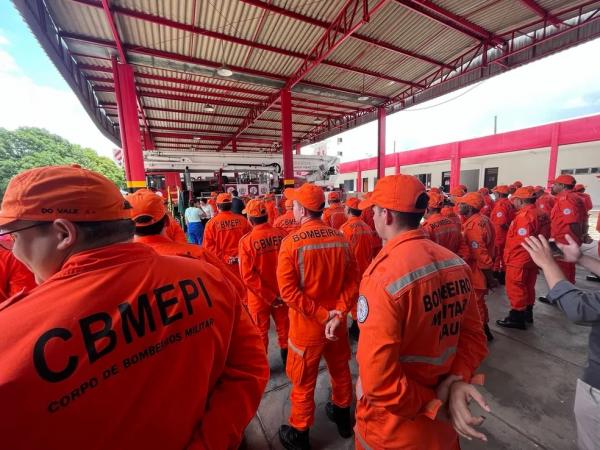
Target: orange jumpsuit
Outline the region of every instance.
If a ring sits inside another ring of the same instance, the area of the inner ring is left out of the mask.
[[[240,270],[242,279],[247,289],[248,305],[248,310],[259,331],[265,347],[268,353],[268,336],[271,315],[274,320],[278,338],[279,347],[284,350],[287,346],[289,323],[287,305],[272,306],[273,302],[280,296],[276,273],[279,249],[283,238],[287,235],[281,230],[266,223],[254,226],[251,232],[241,238],[239,245]]]
[[[555,202],[555,198],[552,194],[544,193],[536,200],[536,206],[540,209],[548,214],[550,214],[554,206]]]
[[[372,229],[373,233],[373,240],[374,244],[373,253],[374,258],[380,251],[383,245],[382,240],[376,231],[373,218],[374,214],[373,208],[371,207],[362,210],[360,218]]]
[[[462,219],[460,215],[456,212],[456,207],[450,206],[446,206],[441,209],[440,214],[444,217],[446,217],[458,224],[462,227]]]
[[[550,214],[551,222],[551,237],[557,242],[567,244],[565,237],[566,234],[570,234],[579,246],[582,242],[582,235],[575,236],[571,230],[570,224],[579,224],[583,228],[587,216],[583,202],[578,194],[565,190],[555,196],[555,204]],[[575,283],[575,278],[576,268],[575,264],[557,260],[557,263],[561,268],[565,276],[571,283]]]
[[[325,338],[325,328],[330,310],[339,310],[344,318],[357,301],[358,274],[349,244],[340,232],[325,225],[321,220],[313,219],[302,224],[299,230],[291,233],[284,239],[280,250],[277,271],[277,278],[282,299],[289,307],[290,323],[286,372],[292,384],[290,398],[291,402],[290,425],[299,430],[307,430],[314,421],[314,393],[321,356],[325,358],[331,379],[332,389],[332,402],[339,407],[349,407],[352,401],[352,382],[348,362],[351,355],[348,336],[345,325],[338,326],[336,332],[338,339],[332,342]]]
[[[23,291],[28,292],[37,286],[33,275],[30,270],[15,257],[12,252],[4,248],[0,244],[0,303],[17,294]]]
[[[70,256],[61,269],[23,299],[16,297],[0,305],[0,327],[3,337],[0,341],[0,432],[6,449],[151,449],[178,450],[182,449],[237,448],[245,428],[256,412],[269,376],[268,365],[259,336],[232,286],[215,266],[189,258],[159,255],[149,247],[136,243],[122,243],[80,252]]]
[[[469,265],[472,271],[472,283],[479,309],[481,320],[484,325],[489,321],[488,310],[485,301],[485,297],[488,292],[487,280],[483,270],[492,270],[494,264],[495,234],[490,219],[477,213],[466,219],[463,225],[463,233],[469,253],[463,257]]]
[[[512,310],[525,311],[527,307],[534,304],[535,298],[535,284],[537,279],[538,269],[528,253],[521,245],[527,237],[542,234],[548,239],[550,235],[550,220],[548,215],[533,205],[525,205],[518,211],[509,228],[503,257],[506,270],[506,291]]]
[[[168,219],[168,223],[165,229],[167,235],[172,241],[182,243],[188,243],[187,238],[185,233],[179,224],[175,219],[170,212],[167,212]]]
[[[488,217],[490,217],[492,211],[494,207],[494,202],[489,194],[482,194],[484,199],[485,205],[480,211],[480,213]]]
[[[346,222],[347,218],[344,206],[340,203],[332,203],[328,208],[324,210],[322,218],[323,222],[327,225],[335,229],[338,229]]]
[[[268,219],[268,223],[272,225],[273,225],[275,220],[278,216],[279,215],[276,206],[275,201],[272,199],[266,199],[265,202],[265,206],[267,210]]]
[[[495,234],[495,240],[494,244],[495,248],[494,254],[499,256],[494,260],[493,269],[496,272],[504,271],[502,260],[502,256],[504,252],[504,248],[506,243],[507,232],[511,222],[513,220],[515,213],[515,209],[511,202],[508,198],[499,198],[495,203],[493,210],[492,208],[490,219],[493,225]]]
[[[449,374],[462,375],[464,382],[469,382],[487,353],[487,347],[470,279],[470,271],[464,261],[455,254],[428,239],[421,229],[402,233],[389,241],[367,270],[361,282],[358,304],[358,318],[361,336],[358,345],[357,360],[359,368],[355,436],[357,449],[415,449],[442,450],[459,449],[458,436],[450,424],[435,419],[442,402],[436,396],[437,385]]]
[[[300,226],[298,222],[296,222],[293,213],[293,211],[289,210],[284,214],[276,218],[273,225],[276,228],[283,230],[286,235],[293,231],[297,230]]]
[[[461,225],[449,217],[442,216],[440,213],[435,213],[428,217],[422,225],[423,230],[425,231],[431,240],[457,254],[459,254],[460,249],[464,242],[462,235]]]
[[[236,276],[240,276],[239,270],[238,251],[239,242],[242,236],[251,231],[251,228],[246,218],[240,214],[236,214],[230,211],[220,211],[219,214],[208,221],[205,227],[203,245],[206,249],[219,257]]]

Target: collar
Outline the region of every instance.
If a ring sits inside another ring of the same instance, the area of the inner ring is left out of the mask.
[[[399,245],[410,240],[421,239],[428,239],[427,234],[420,228],[408,231],[402,232],[394,237],[388,241],[384,247],[384,251],[386,254],[394,248]]]
[[[301,229],[306,228],[312,227],[325,226],[325,223],[321,220],[323,219],[309,219],[300,226]]]
[[[136,243],[140,243],[150,245],[160,243],[168,243],[173,242],[172,240],[165,236],[159,234],[157,235],[139,236],[135,236],[134,241]]]
[[[268,222],[253,226],[253,230],[261,230],[273,228],[272,227]]]
[[[465,219],[464,226],[468,225],[469,224],[474,221],[481,216],[479,212],[478,212],[467,218]]]

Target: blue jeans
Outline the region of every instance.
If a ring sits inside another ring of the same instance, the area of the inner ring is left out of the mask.
[[[195,244],[202,245],[203,240],[204,226],[201,222],[192,222],[188,224],[188,236],[190,243]]]

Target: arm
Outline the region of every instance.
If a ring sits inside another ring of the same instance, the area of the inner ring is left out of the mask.
[[[271,304],[277,296],[277,294],[266,288],[261,281],[260,277],[255,268],[255,263],[254,256],[250,248],[245,245],[245,241],[241,240],[239,246],[239,261],[240,273],[247,289],[251,291],[255,296],[261,299],[266,303]]]
[[[204,232],[203,241],[203,245],[205,249],[214,255],[218,256],[219,254],[215,238],[214,229],[214,222],[211,220],[206,224]]]
[[[357,301],[358,295],[358,285],[360,280],[356,260],[349,246],[345,250],[346,264],[344,277],[344,281],[342,287],[343,289],[337,302],[336,303],[336,310],[341,312],[345,315],[353,308]]]

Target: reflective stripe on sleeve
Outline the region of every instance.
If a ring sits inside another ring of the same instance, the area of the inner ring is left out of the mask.
[[[300,286],[304,288],[304,280],[305,276],[304,271],[304,252],[308,250],[315,250],[335,248],[345,248],[349,250],[349,246],[348,242],[326,242],[328,243],[313,244],[304,246],[298,248],[298,267],[300,275]]]
[[[359,443],[364,450],[372,450],[372,449],[364,440],[356,428],[355,427],[354,433],[355,431],[355,436],[356,436]]]
[[[409,363],[423,363],[432,365],[439,366],[443,365],[452,355],[456,353],[456,347],[452,346],[447,348],[440,356],[436,357],[417,355],[404,355],[399,358],[400,362]]]
[[[289,338],[288,341],[288,348],[290,349],[302,357],[304,356],[304,351],[300,349],[293,344]]]
[[[403,276],[391,283],[385,288],[388,294],[392,296],[396,295],[403,289],[416,281],[440,270],[455,267],[464,266],[465,262],[459,257],[441,261],[436,261],[416,269]]]

